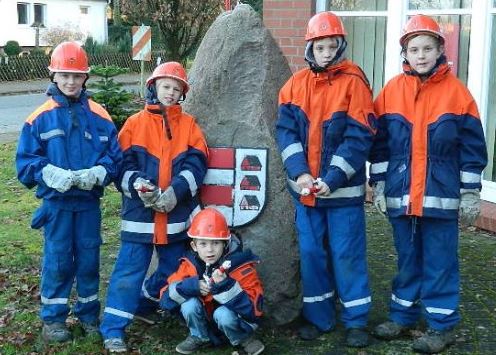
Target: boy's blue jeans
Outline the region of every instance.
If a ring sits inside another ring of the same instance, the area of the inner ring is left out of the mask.
[[[250,323],[244,320],[236,313],[224,306],[220,306],[214,311],[213,318],[218,327],[234,347],[247,338],[253,333],[257,326],[256,324]],[[203,304],[198,298],[191,298],[181,305],[181,312],[190,331],[190,334],[203,340],[209,340],[208,331],[208,323]]]

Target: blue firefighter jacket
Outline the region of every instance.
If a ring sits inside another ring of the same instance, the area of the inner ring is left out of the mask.
[[[91,100],[83,89],[79,98],[73,100],[63,95],[54,82],[48,88],[47,94],[50,98],[28,117],[22,129],[19,140],[16,157],[16,165],[18,178],[22,184],[29,188],[37,186],[36,197],[50,200],[55,203],[60,202],[62,208],[69,208],[73,210],[81,210],[95,205],[103,194],[103,186],[96,186],[90,191],[83,190],[73,187],[64,194],[46,186],[42,178],[42,170],[48,163],[63,169],[77,170],[90,168],[97,165],[103,166],[107,170],[104,186],[117,179],[122,160],[122,154],[117,139],[117,131],[108,113],[98,104]]]

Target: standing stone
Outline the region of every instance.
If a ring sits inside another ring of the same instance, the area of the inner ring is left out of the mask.
[[[196,117],[206,136],[209,146],[221,146],[259,148],[268,148],[268,180],[266,206],[257,220],[250,224],[236,229],[242,237],[244,245],[252,249],[262,259],[258,269],[264,284],[265,295],[264,306],[266,317],[276,324],[284,324],[296,319],[301,306],[298,249],[294,227],[294,207],[284,184],[286,177],[275,141],[275,120],[277,116],[277,100],[279,90],[291,75],[290,69],[280,50],[259,16],[249,5],[240,4],[232,11],[221,14],[208,30],[197,52],[193,66],[189,74],[191,89],[183,106],[186,111]]]

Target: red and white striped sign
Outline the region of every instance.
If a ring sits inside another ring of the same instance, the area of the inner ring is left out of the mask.
[[[132,52],[133,60],[138,60],[151,61],[151,30],[150,26],[145,26],[132,26]]]
[[[253,148],[233,148],[229,147],[217,148],[209,148],[208,170],[202,187],[200,191],[200,197],[203,205],[213,207],[223,213],[231,227],[241,226],[253,221],[261,212],[266,202],[267,149]]]

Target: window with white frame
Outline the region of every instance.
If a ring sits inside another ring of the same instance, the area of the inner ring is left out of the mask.
[[[492,5],[490,21],[491,25],[490,46],[490,56],[489,73],[488,77],[489,79],[488,88],[487,109],[485,130],[488,153],[488,164],[484,172],[484,180],[496,182],[496,101],[496,95],[494,94],[496,91],[496,0],[493,0],[493,5]]]
[[[386,40],[387,14],[388,0],[369,1],[361,0],[327,0],[325,6],[325,10],[335,12],[342,19],[347,35],[347,56],[363,69],[370,83],[375,97],[384,85],[384,75]]]
[[[29,9],[28,5],[30,4],[26,3],[19,2],[18,1],[17,6],[18,24],[28,24],[29,14]]]
[[[34,13],[34,18],[33,23],[39,25],[45,25],[46,23],[46,4],[35,3],[34,5],[33,3]]]
[[[83,15],[88,15],[89,11],[89,7],[87,6],[80,6],[80,14]]]

